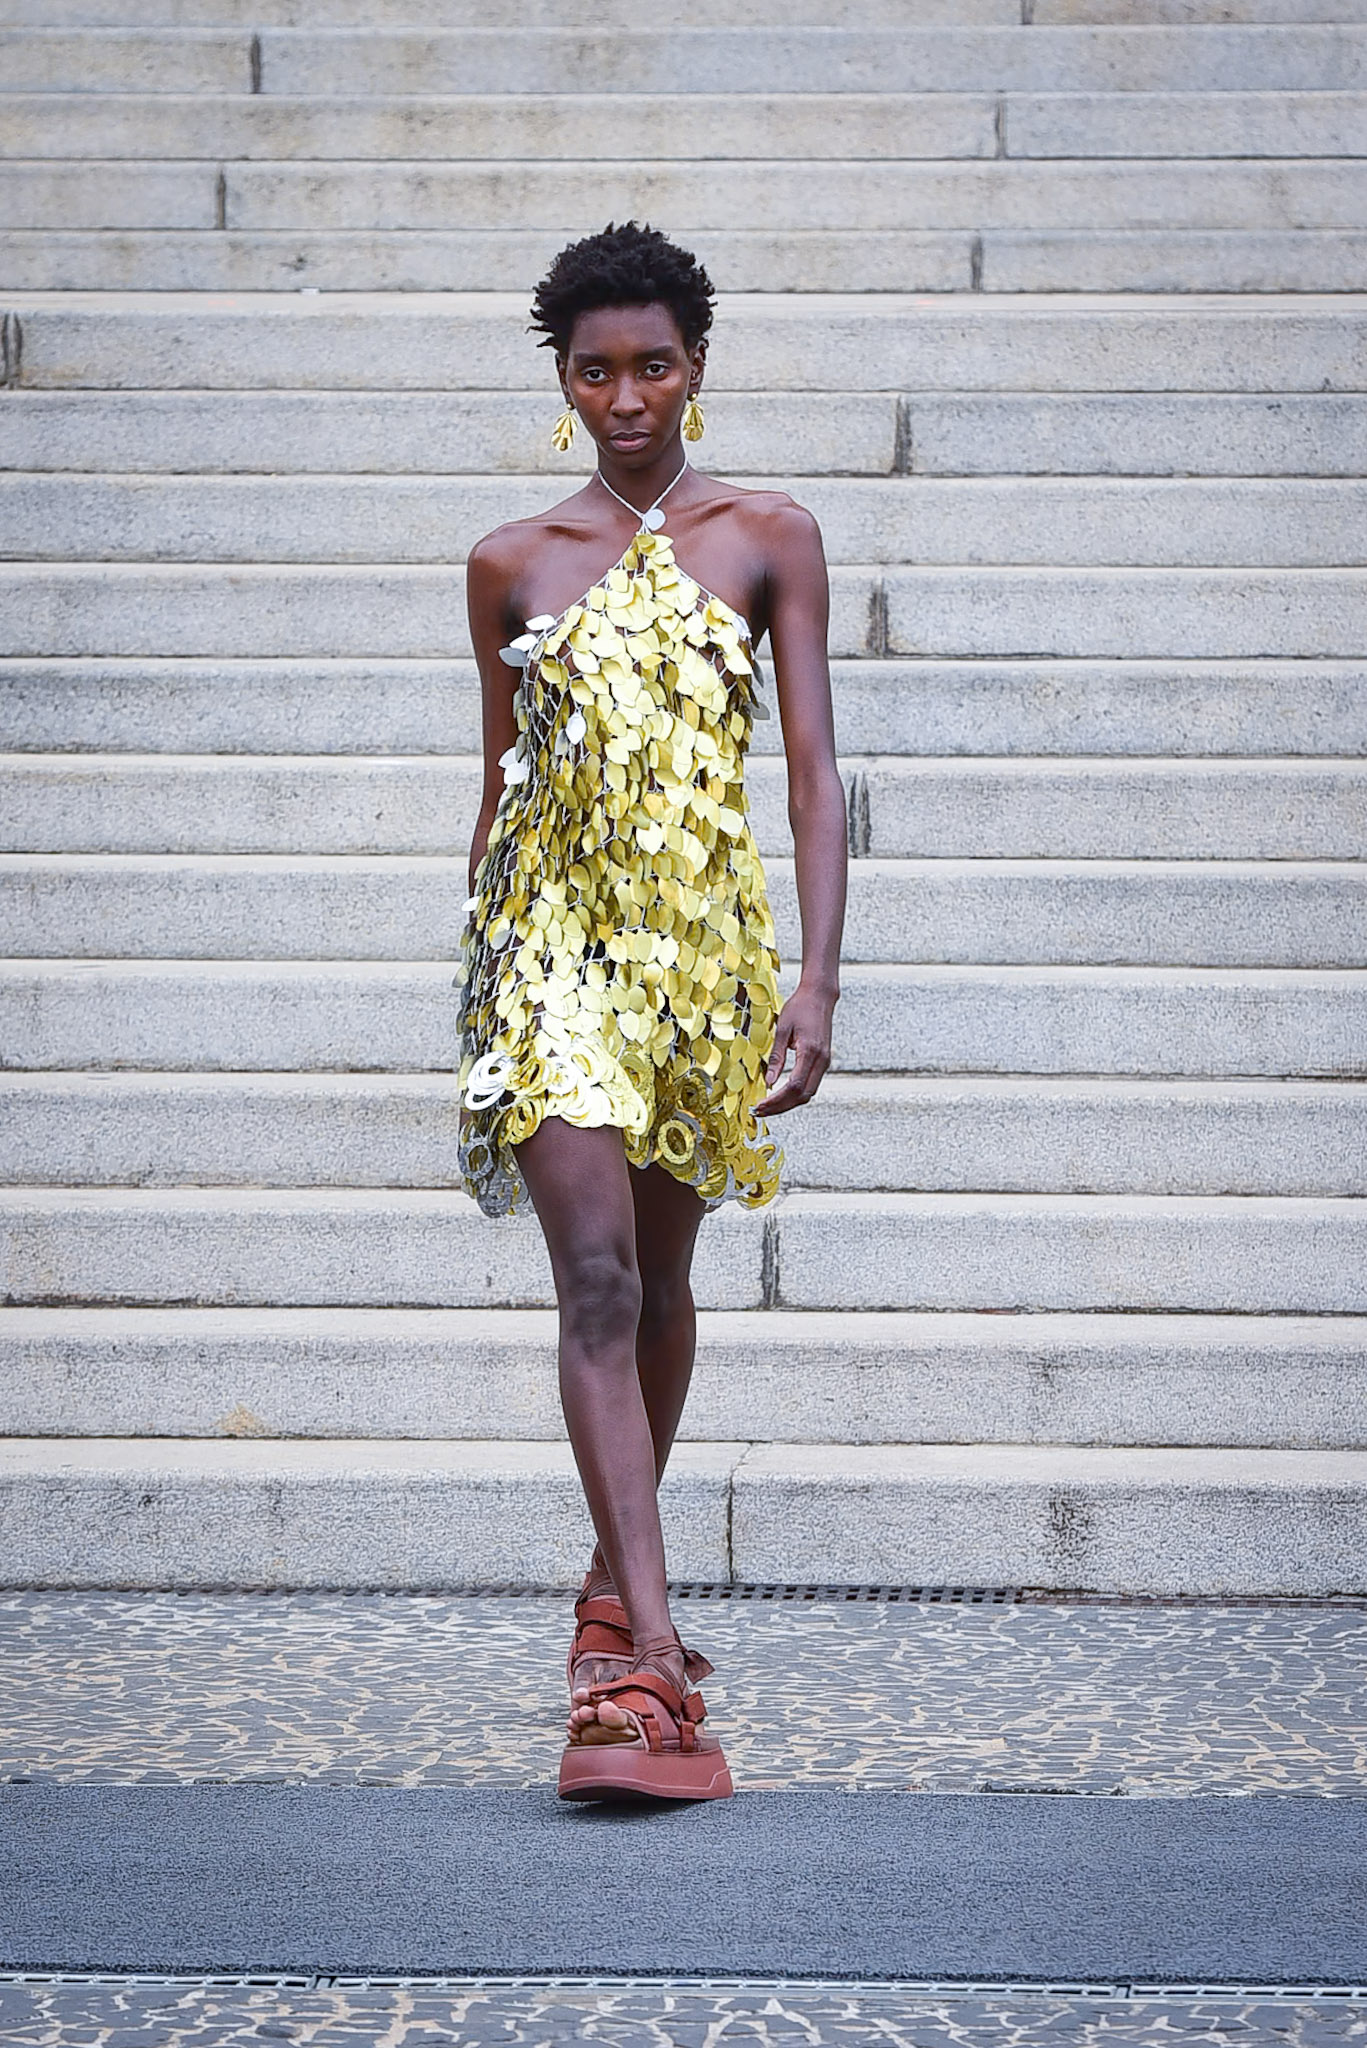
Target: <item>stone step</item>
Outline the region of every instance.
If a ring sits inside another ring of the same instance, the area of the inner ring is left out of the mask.
[[[847,959],[870,964],[948,963],[1358,967],[1367,951],[1367,869],[1361,863],[969,860],[888,861],[865,859],[852,864],[844,950]],[[453,958],[465,924],[466,862],[440,857],[60,855],[0,856],[0,950],[21,958],[364,959],[412,961]],[[792,863],[772,858],[766,865],[780,951],[794,958],[799,942]]]
[[[266,93],[373,92],[673,91],[681,79],[706,91],[905,91],[966,90],[1341,89],[1367,83],[1367,36],[1356,22],[1345,26],[1151,28],[1071,26],[1037,29],[912,24],[883,28],[718,27],[702,38],[673,25],[625,43],[616,30],[508,27],[406,32],[402,29],[268,30],[261,35],[261,90]]]
[[[876,857],[1013,857],[1239,859],[1367,859],[1367,767],[1345,762],[1127,760],[1009,761],[913,759],[884,754],[863,762],[847,758],[853,850]]]
[[[1357,293],[1367,269],[1367,233],[1344,230],[1021,230],[959,231],[709,230],[683,219],[673,229],[680,241],[698,248],[721,291],[759,294],[962,293],[1317,294]],[[293,291],[500,294],[515,291],[544,271],[567,239],[594,231],[599,214],[546,230],[317,231],[113,230],[1,230],[0,265],[16,291],[45,292],[281,293]]]
[[[1188,1310],[1275,1313],[1360,1313],[1367,1305],[1367,1205],[1361,1199],[1113,1195],[846,1193],[788,1194],[771,1231],[769,1282],[773,1304],[796,1308],[979,1308]]]
[[[623,38],[619,30],[596,21],[590,29],[512,25],[441,29],[264,28],[258,36],[223,29],[24,27],[0,30],[0,69],[9,91],[139,91],[315,95],[576,92],[673,93],[681,80],[704,92],[1182,91],[1359,89],[1367,82],[1367,33],[1357,19],[1348,24],[981,27],[922,23],[883,28],[775,26],[772,20],[761,26],[718,26],[701,38],[683,26],[656,27],[649,37]]]
[[[591,448],[557,453],[549,436],[557,405],[545,390],[515,393],[187,392],[56,393],[14,390],[0,407],[0,460],[6,469],[42,471],[422,473],[543,475],[565,484],[592,473]],[[804,474],[887,475],[897,465],[899,402],[894,394],[711,393],[707,397],[706,467],[732,474],[775,473],[800,456]],[[1270,423],[1268,472],[1282,466],[1302,474],[1353,474],[1359,438],[1367,452],[1367,424],[1357,425],[1367,401],[1346,397],[1240,401]],[[1254,442],[1254,428],[1229,415],[1226,408],[1207,432],[1227,422],[1233,435]],[[1159,446],[1181,437],[1181,421],[1152,430]],[[1077,428],[1089,443],[1096,432],[1080,419]]]
[[[697,1365],[679,1435],[684,1442],[761,1437],[774,1443],[1023,1443],[1360,1448],[1367,1442],[1367,1322],[1360,1318],[869,1312],[862,1314],[701,1311]],[[0,1309],[0,1433],[22,1437],[281,1437],[559,1440],[564,1436],[555,1379],[556,1314],[543,1310],[236,1309],[8,1309]]]
[[[314,97],[32,93],[0,95],[0,128],[6,156],[40,158],[334,159],[607,160],[677,158],[685,131],[690,155],[703,160],[944,159],[999,156],[997,96],[991,93],[858,94],[816,93],[798,96],[761,92],[746,94],[658,94],[562,93],[412,97]],[[1281,120],[1260,110],[1281,95],[1239,95],[1249,111],[1213,114],[1223,127],[1246,139],[1315,141],[1322,146],[1250,153],[1356,155],[1353,114],[1359,95],[1294,94],[1300,116]],[[1082,95],[1079,114],[1084,131],[1101,118],[1089,111],[1099,96]],[[1200,102],[1223,110],[1225,95],[1201,95]],[[1345,104],[1320,110],[1322,96]]]
[[[835,231],[860,236],[895,231],[1222,229],[1257,231],[1360,228],[1367,209],[1367,162],[1339,159],[1248,161],[1012,161],[928,163],[909,161],[773,161],[758,156],[731,163],[722,179],[710,161],[586,162],[582,161],[258,162],[253,161],[0,160],[0,206],[10,229],[226,229],[236,234],[443,230],[457,219],[467,231],[547,230],[559,234],[633,209],[687,223],[693,236],[745,232],[762,220],[770,234],[789,229]],[[686,100],[674,117],[686,121]]]
[[[387,28],[394,30],[504,27],[509,30],[632,27],[639,21],[625,0],[591,6],[584,0],[568,6],[555,0],[505,0],[481,7],[473,0],[5,0],[5,20],[15,26],[165,30],[192,28]],[[1020,25],[1020,0],[851,0],[841,11],[848,25],[882,29],[914,23],[1010,27]],[[798,0],[790,8],[775,0],[747,0],[742,8],[724,6],[721,0],[698,0],[689,8],[688,25],[695,30],[769,25],[821,27],[829,22],[830,0]],[[1281,21],[1354,19],[1339,12],[1347,0],[1227,0],[1231,19]],[[1225,10],[1212,0],[1185,0],[1186,5],[1205,9],[1217,21]],[[1161,11],[1175,0],[1144,0]]]
[[[1367,559],[1367,483],[1357,479],[1130,477],[799,477],[755,478],[756,488],[793,492],[819,519],[827,559],[834,564],[1082,566],[1261,568],[1355,566]],[[162,475],[23,472],[0,476],[0,557],[10,560],[378,564],[456,563],[493,526],[542,511],[549,493],[541,476]],[[720,593],[743,609],[744,589]],[[579,593],[562,585],[566,604]]]
[[[165,29],[201,26],[288,27],[454,27],[563,28],[568,25],[633,27],[638,18],[625,0],[605,0],[601,5],[565,5],[562,0],[518,0],[518,4],[478,5],[475,0],[5,0],[5,18],[15,25]],[[1011,26],[1020,21],[1019,0],[851,0],[842,10],[849,23],[880,28],[910,21]],[[791,7],[774,0],[748,0],[740,11],[717,0],[695,0],[689,11],[689,24],[696,29],[767,23],[820,25],[829,18],[829,0],[796,0]],[[1253,7],[1248,19],[1334,21],[1346,0],[1226,0],[1235,13]],[[1214,9],[1215,0],[1185,0],[1186,5]],[[1144,0],[1145,6],[1171,6],[1175,0]],[[1323,11],[1306,14],[1312,4]]]
[[[1013,394],[962,396],[908,394],[901,403],[902,466],[914,474],[1017,474],[1273,476],[1359,476],[1367,466],[1367,401],[1354,396],[1184,395]],[[856,433],[865,416],[858,413],[852,423]]]
[[[565,243],[601,225],[596,217],[548,229],[502,229],[222,231],[218,229],[0,229],[0,269],[14,290],[32,293],[296,293],[501,295],[529,290]],[[965,228],[950,234],[913,231],[844,236],[836,231],[705,231],[678,220],[675,238],[698,249],[716,286],[729,293],[845,293],[896,291],[968,293],[984,286],[984,249]],[[1141,280],[1132,239],[1087,235],[1084,259],[1112,291],[1356,291],[1362,271],[1353,269],[1360,237],[1307,229],[1294,241],[1284,236],[1229,236],[1140,238],[1145,267]],[[1075,248],[1032,250],[1036,238],[1003,235],[1000,253],[992,237],[992,292],[1010,289],[1005,276],[1040,272],[1030,291],[1064,290],[1080,259]]]
[[[1221,659],[1274,657],[1350,659],[1361,656],[1367,601],[1367,571],[1348,569],[891,568],[834,567],[828,649],[834,657],[888,652],[920,656]],[[0,564],[0,656],[409,657],[447,659],[469,653],[460,569],[425,565]]]
[[[483,778],[478,757],[354,761],[341,757],[125,756],[91,757],[20,755],[0,758],[0,833],[21,851],[464,854],[479,804]],[[772,757],[751,763],[748,786],[753,828],[761,850],[786,855],[792,851],[783,762]]]
[[[993,1585],[1151,1593],[1329,1594],[1360,1583],[1360,1523],[1367,1504],[1367,1453],[1350,1451],[908,1446],[898,1447],[768,1446],[735,1443],[678,1445],[661,1493],[670,1570],[678,1580]],[[0,1484],[7,1500],[0,1573],[11,1586],[445,1588],[463,1584],[577,1584],[593,1540],[567,1445],[545,1443],[230,1443],[11,1439],[0,1448]]]
[[[935,392],[1045,391],[1322,393],[1367,390],[1367,292],[1324,298],[1145,300],[1142,296],[916,297],[901,291],[802,297],[723,294],[709,351],[708,391]],[[8,287],[10,381],[52,389],[250,388],[522,392],[538,373],[550,398],[554,381],[526,335],[528,269],[508,294],[268,293],[227,298],[183,292],[35,293]]]
[[[1353,478],[1367,470],[1367,397],[1362,395],[988,394],[954,398],[942,394],[714,393],[708,385],[703,463],[711,473],[772,475],[800,461],[802,475],[1068,475]],[[580,477],[593,469],[592,451],[577,448],[562,456],[550,444],[553,403],[544,391],[468,393],[265,391],[119,392],[11,390],[0,409],[0,464],[15,471],[521,475]]]
[[[1000,152],[1010,158],[1152,157],[1167,158],[1358,156],[1364,151],[1362,110],[1356,93],[1265,91],[1255,92],[1042,93],[1001,95]],[[1037,24],[1044,0],[1035,0]]]
[[[533,1586],[577,1581],[592,1547],[592,1533],[567,1445],[537,1442],[244,1444],[106,1440],[102,1442],[0,1441],[0,1496],[5,1503],[0,1570],[10,1584],[262,1587],[270,1585],[389,1586],[415,1591],[442,1584]],[[660,1493],[672,1571],[707,1582],[729,1575],[724,1530],[730,1476],[744,1445],[679,1445]],[[231,1516],[232,1530],[219,1527],[218,1515]]]
[[[1031,21],[1038,25],[1075,24],[1148,25],[1284,24],[1292,22],[1362,22],[1361,0],[1035,0]]]
[[[960,755],[1305,755],[1367,756],[1367,668],[1362,661],[1203,661],[913,660],[834,661],[832,679],[837,736],[842,751]],[[12,659],[0,661],[0,747],[7,751],[434,754],[477,751],[480,745],[479,690],[469,660],[193,660],[151,656],[139,659]],[[749,744],[756,758],[781,750],[780,723],[773,717],[756,725]]]
[[[755,1446],[733,1478],[729,1528],[734,1573],[754,1581],[995,1584],[1012,1583],[1146,1592],[1339,1591],[1361,1584],[1361,1531],[1367,1499],[1367,1455],[1360,1451],[1319,1452],[1218,1450],[912,1446],[867,1448]]]
[[[865,858],[1367,859],[1367,763],[1304,760],[1182,761],[897,758],[845,758],[852,852]],[[0,841],[5,852],[450,854],[465,851],[483,783],[478,757],[364,759],[343,757],[14,754],[0,757]],[[784,763],[762,756],[748,764],[747,785],[756,840],[765,855],[792,853]]]
[[[1293,1196],[1367,1195],[1367,1087],[1341,1082],[873,1077],[835,1075],[800,1115],[774,1121],[785,1150],[784,1184],[793,1188],[941,1193]],[[0,1181],[7,1185],[104,1187],[439,1188],[458,1186],[456,1090],[450,1075],[10,1074],[0,1078]]]
[[[0,563],[0,655],[341,656],[433,657],[446,660],[470,653],[461,568],[444,566],[182,566],[170,564],[36,566]],[[834,568],[831,578],[830,652],[837,655],[863,654],[878,629],[878,573],[870,568]],[[1285,635],[1286,577],[1303,571],[1271,576],[1263,604],[1241,592],[1243,616],[1267,617],[1269,637]],[[1335,590],[1323,593],[1329,609],[1292,636],[1298,640],[1336,632],[1335,601],[1339,572],[1323,572],[1335,577]],[[1356,587],[1350,571],[1343,598]]]
[[[134,27],[373,27],[392,18],[395,26],[545,28],[636,27],[639,16],[628,0],[596,0],[596,4],[568,6],[561,0],[517,0],[516,6],[479,4],[477,0],[5,0],[5,19],[14,25]],[[1036,24],[1200,25],[1362,22],[1361,0],[1034,0],[1033,19]],[[840,11],[845,24],[892,28],[924,23],[1013,27],[1021,23],[1020,0],[846,0]],[[820,27],[829,23],[831,0],[747,0],[739,7],[716,0],[693,0],[688,17],[693,29],[731,28],[762,23]]]
[[[215,28],[127,27],[120,25],[94,28],[51,26],[0,28],[0,74],[9,92],[121,91],[139,93],[250,93],[253,85],[250,36]]]
[[[690,152],[709,161],[819,159],[1361,157],[1365,152],[1363,94],[1324,90],[1309,92],[1036,93],[688,94],[686,122]],[[681,116],[678,95],[563,94],[479,96],[294,98],[85,92],[0,94],[0,129],[7,156],[36,158],[423,159],[658,159],[678,155]]]
[[[796,1193],[763,1213],[721,1209],[700,1238],[696,1286],[699,1306],[723,1308],[1186,1311],[1249,1314],[1363,1314],[1367,1309],[1367,1203],[1353,1198],[1167,1195]],[[548,1307],[553,1297],[544,1247],[534,1218],[487,1220],[463,1193],[427,1190],[77,1189],[0,1187],[0,1250],[8,1306],[117,1305]]]
[[[39,1305],[81,1301],[246,1304],[551,1306],[554,1296],[544,1245],[533,1215],[490,1221],[465,1194],[444,1191],[0,1189],[0,1241],[7,1303]],[[762,1217],[729,1204],[699,1249],[694,1286],[700,1307],[758,1308],[763,1298]]]
[[[1367,975],[1359,970],[848,965],[835,1018],[835,1061],[845,1071],[1367,1076]],[[311,962],[16,959],[0,963],[0,1065],[13,1069],[448,1070],[453,1064],[451,967],[445,962]],[[785,989],[797,979],[791,962],[782,971]]]
[[[1367,576],[1360,571],[1288,570],[1273,572],[1238,570],[943,568],[889,568],[881,579],[886,625],[882,651],[912,655],[1005,656],[1033,654],[1150,659],[1166,655],[1219,659],[1266,656],[1346,656],[1360,652],[1367,601]]]

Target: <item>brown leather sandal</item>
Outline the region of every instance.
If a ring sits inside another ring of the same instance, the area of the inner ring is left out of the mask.
[[[567,1685],[573,1693],[573,1669],[577,1661],[588,1656],[609,1657],[630,1665],[636,1655],[628,1617],[616,1595],[600,1594],[589,1596],[588,1589],[590,1581],[587,1574],[575,1605],[575,1629],[566,1664]]]
[[[569,1800],[644,1799],[697,1801],[729,1797],[735,1789],[720,1743],[697,1733],[707,1713],[699,1692],[682,1693],[669,1679],[638,1661],[633,1671],[588,1688],[588,1702],[593,1705],[609,1700],[638,1719],[642,1733],[633,1741],[598,1743],[571,1740],[561,1757],[559,1796]],[[654,1646],[673,1648],[673,1643]]]
[[[573,1694],[573,1669],[576,1662],[587,1655],[612,1658],[630,1665],[636,1656],[629,1620],[623,1606],[614,1594],[589,1594],[590,1575],[586,1574],[574,1608],[575,1628],[566,1663],[567,1686]],[[675,1641],[683,1651],[687,1681],[694,1685],[713,1673],[714,1668],[704,1655],[683,1645],[676,1636]]]

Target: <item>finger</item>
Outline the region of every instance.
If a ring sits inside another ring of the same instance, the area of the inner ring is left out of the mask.
[[[820,1050],[799,1048],[792,1072],[786,1076],[781,1086],[773,1090],[756,1107],[756,1114],[777,1115],[804,1104],[812,1098],[829,1063],[829,1055]]]
[[[801,1106],[801,1099],[792,1092],[786,1083],[785,1087],[756,1105],[755,1112],[757,1117],[768,1119],[778,1117],[791,1110]]]
[[[766,1068],[766,1081],[770,1089],[774,1086],[783,1070],[793,1037],[792,1027],[780,1018],[776,1027],[775,1039]]]
[[[803,1066],[800,1058],[791,1072],[784,1076],[779,1086],[773,1089],[756,1107],[756,1114],[777,1115],[801,1105],[806,1099],[803,1089]]]
[[[792,1068],[777,1077],[776,1084],[771,1086],[766,1097],[766,1103],[788,1105],[796,1100],[802,1063],[802,1054],[798,1050]]]

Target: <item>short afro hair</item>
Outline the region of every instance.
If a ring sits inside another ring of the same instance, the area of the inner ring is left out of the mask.
[[[706,335],[713,317],[714,290],[707,273],[694,256],[651,227],[630,220],[568,245],[556,256],[546,276],[538,283],[532,307],[532,331],[544,334],[541,346],[552,346],[561,358],[567,353],[575,320],[580,314],[606,306],[631,306],[664,303],[672,312],[686,346],[691,352]]]

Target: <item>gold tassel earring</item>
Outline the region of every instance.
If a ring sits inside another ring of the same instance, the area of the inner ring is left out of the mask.
[[[702,408],[696,396],[690,396],[684,410],[682,417],[682,432],[684,439],[695,443],[702,438],[705,431],[705,422]]]
[[[576,428],[576,414],[571,406],[567,405],[554,423],[550,436],[553,448],[560,453],[568,453],[572,446]]]

